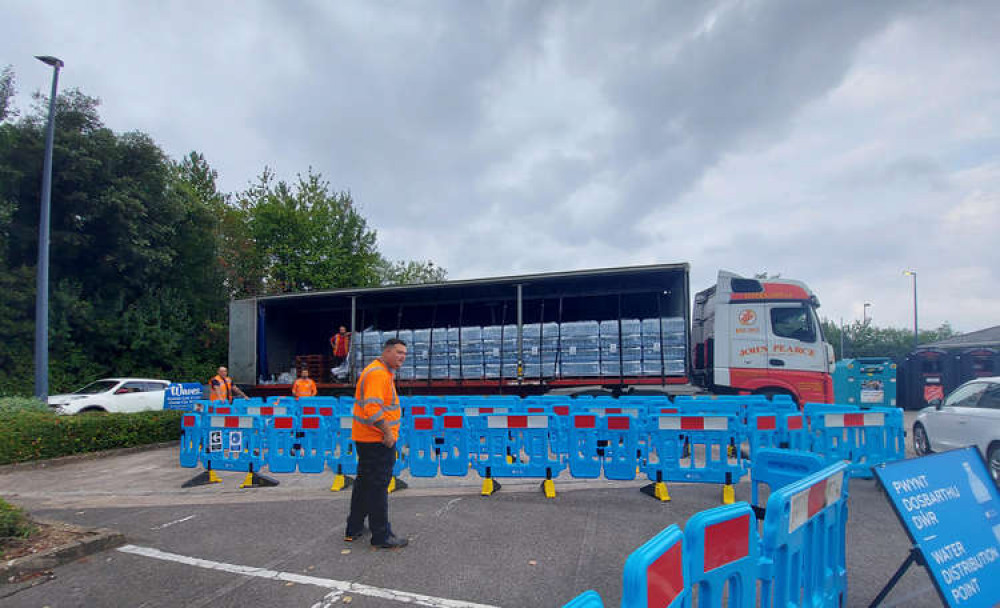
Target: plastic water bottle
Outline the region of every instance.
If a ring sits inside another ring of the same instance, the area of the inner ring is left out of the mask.
[[[970,465],[967,461],[963,461],[962,465],[966,472],[967,476],[973,495],[979,504],[989,501],[991,496],[983,481],[973,472]]]

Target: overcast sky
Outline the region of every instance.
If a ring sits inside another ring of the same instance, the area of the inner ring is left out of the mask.
[[[948,322],[962,332],[1000,324],[1000,10],[995,2],[786,1],[656,2],[509,1],[399,2],[67,2],[0,0],[0,65],[14,65],[23,109],[34,90],[48,90],[51,71],[31,56],[50,53],[66,61],[59,88],[75,87],[102,100],[102,116],[110,129],[148,132],[173,158],[197,149],[219,171],[222,190],[240,191],[267,166],[289,179],[313,166],[337,189],[350,190],[378,234],[381,248],[389,257],[431,259],[459,278],[655,263],[689,262],[693,291],[709,286],[720,268],[746,274],[769,272],[806,281],[822,300],[821,316],[859,320],[868,301],[875,324],[912,327],[912,283],[902,270],[917,270],[921,328]]]

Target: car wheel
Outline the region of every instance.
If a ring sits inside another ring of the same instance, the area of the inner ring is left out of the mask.
[[[917,456],[924,456],[932,453],[927,433],[923,425],[919,423],[916,423],[913,428],[913,445],[914,451]]]
[[[100,415],[107,414],[106,410],[99,406],[90,406],[77,413],[80,415]]]
[[[1000,487],[1000,443],[992,443],[987,452],[987,463],[991,475],[995,483]]]

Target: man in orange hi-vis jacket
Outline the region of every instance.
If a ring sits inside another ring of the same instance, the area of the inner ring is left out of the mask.
[[[209,387],[209,396],[211,401],[223,401],[227,403],[232,403],[234,398],[234,393],[238,393],[243,398],[247,398],[246,394],[228,377],[228,372],[227,368],[223,366],[218,368],[217,375],[210,380]]]
[[[330,338],[330,343],[332,350],[333,358],[332,363],[332,367],[337,368],[345,361],[349,353],[350,345],[350,340],[351,334],[347,331],[345,326],[340,326],[339,331]]]
[[[317,388],[315,382],[310,378],[308,369],[302,369],[300,372],[300,376],[294,382],[291,388],[293,396],[297,399],[301,397],[311,397],[317,395]]]
[[[353,415],[352,438],[357,447],[358,466],[345,533],[345,541],[354,541],[363,535],[366,516],[372,533],[371,543],[374,547],[392,549],[406,547],[408,539],[395,537],[388,519],[388,487],[392,478],[401,414],[399,401],[394,382],[394,374],[405,361],[407,350],[405,342],[394,338],[386,341],[381,355],[363,370],[357,384]]]

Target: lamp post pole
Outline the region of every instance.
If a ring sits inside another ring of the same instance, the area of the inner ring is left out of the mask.
[[[868,322],[869,322],[868,309],[872,307],[872,304],[869,302],[865,302],[863,310],[863,325],[867,326]]]
[[[914,344],[914,350],[918,347],[919,343],[918,324],[917,284],[917,275],[916,271],[906,270],[903,274],[912,277],[913,291],[913,322]]]
[[[35,351],[34,356],[35,370],[34,395],[45,403],[48,397],[48,292],[51,184],[55,112],[59,70],[65,65],[60,59],[50,56],[35,57],[53,68],[53,72],[46,137],[41,196],[36,290]]]

